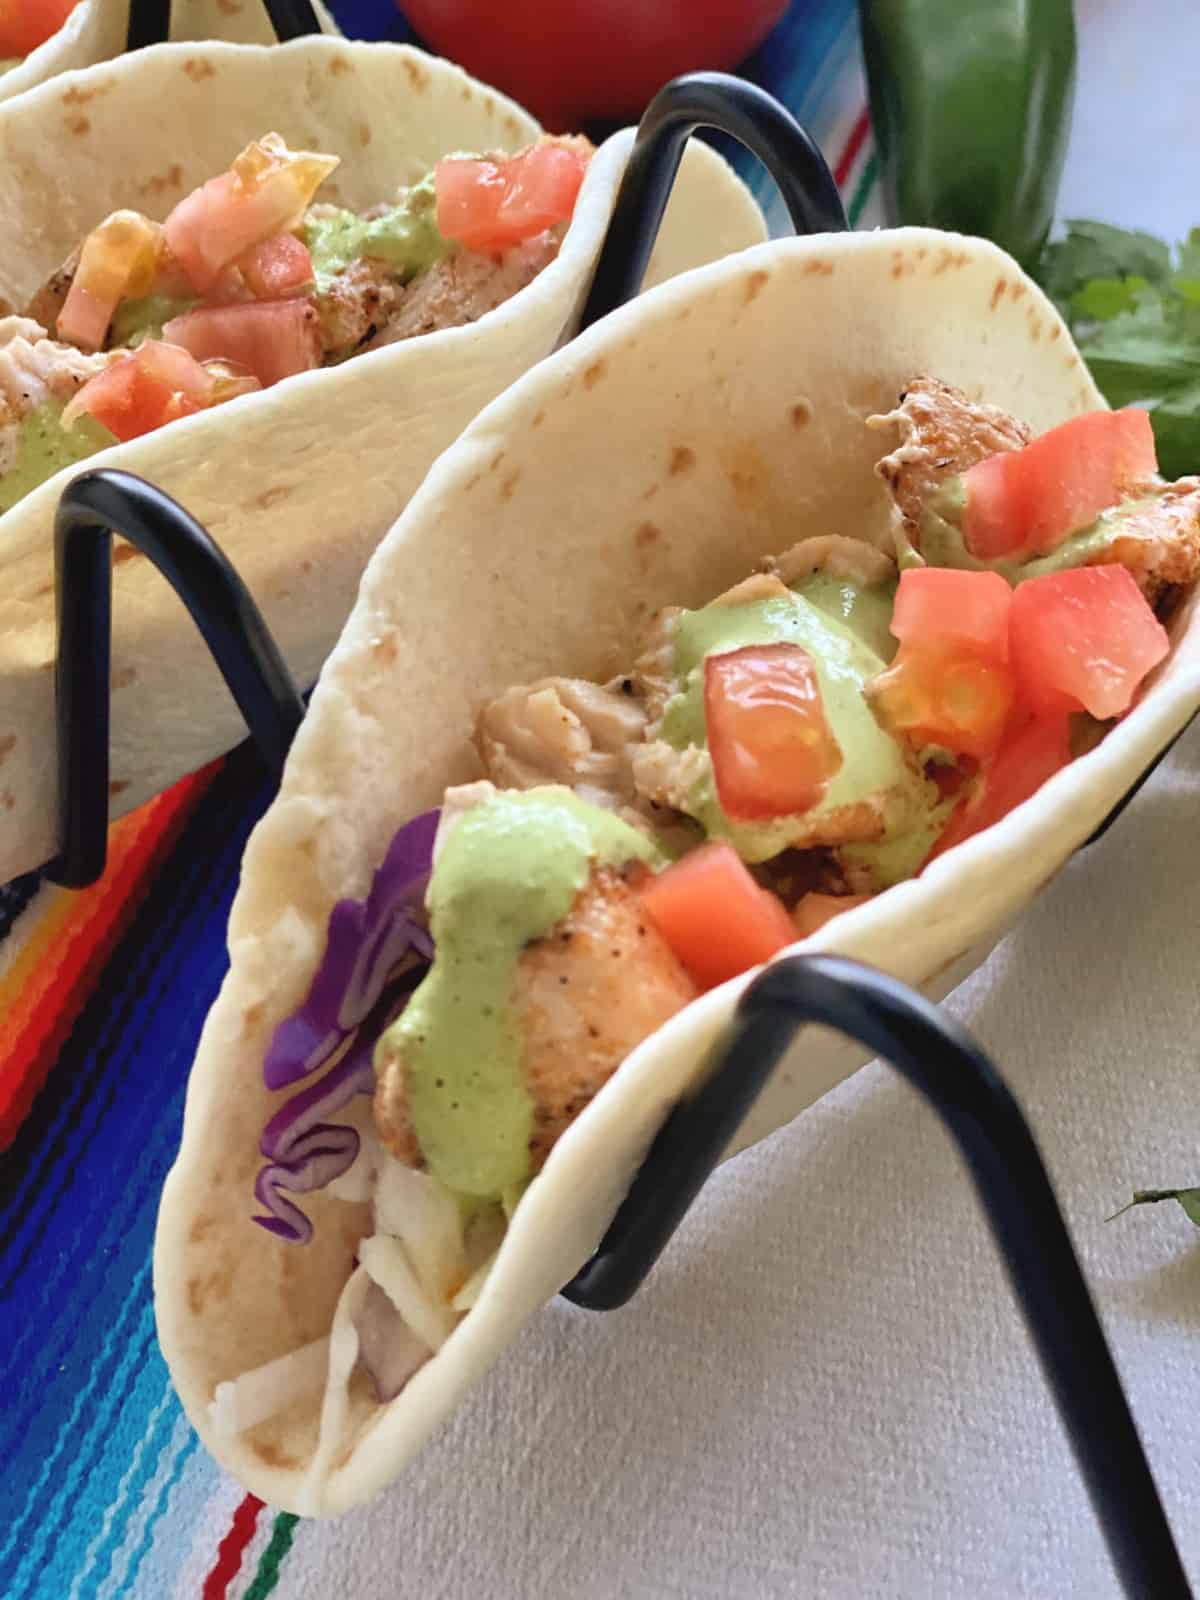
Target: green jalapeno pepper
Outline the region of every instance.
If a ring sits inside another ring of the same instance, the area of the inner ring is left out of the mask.
[[[1069,132],[1075,80],[1076,43],[1072,0],[858,0],[872,116],[889,222],[934,226],[991,238],[1028,267],[1037,260],[1052,222]]]

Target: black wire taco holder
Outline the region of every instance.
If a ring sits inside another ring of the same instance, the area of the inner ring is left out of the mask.
[[[560,1292],[575,1305],[600,1312],[626,1303],[644,1282],[797,1031],[810,1022],[833,1028],[875,1051],[918,1089],[942,1119],[967,1164],[1124,1588],[1130,1596],[1184,1600],[1192,1594],[1115,1365],[1036,1143],[1016,1100],[976,1043],[933,1004],[897,980],[838,956],[798,955],[773,962],[749,985],[699,1087],[668,1115],[593,1257]],[[58,626],[57,693],[60,853],[44,874],[60,886],[84,887],[104,873],[107,837],[113,534],[130,541],[156,565],[192,614],[268,766],[279,772],[304,713],[304,702],[248,589],[208,533],[165,493],[131,474],[105,469],[82,473],[61,494],[55,533]],[[638,292],[686,141],[700,125],[726,132],[758,156],[778,182],[797,232],[844,230],[847,224],[836,185],[816,145],[790,114],[760,88],[726,75],[705,73],[674,80],[654,99],[639,129],[580,320],[585,328]],[[165,33],[168,5],[133,1],[130,32],[153,15]],[[1105,832],[1170,748],[1168,744],[1091,836]],[[312,7],[275,0],[268,7],[281,35],[296,16]]]
[[[131,51],[168,41],[173,0],[131,0],[126,37],[126,50]],[[309,0],[262,0],[278,40],[282,43],[322,32],[320,23]]]

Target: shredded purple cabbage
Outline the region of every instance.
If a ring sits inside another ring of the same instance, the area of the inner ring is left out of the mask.
[[[359,1152],[360,1139],[354,1128],[324,1121],[358,1095],[374,1091],[373,1054],[380,1035],[401,1010],[432,959],[433,943],[426,927],[417,919],[428,883],[439,813],[435,810],[419,815],[396,833],[365,901],[341,899],[331,911],[325,952],[303,1005],[276,1028],[263,1064],[264,1081],[269,1089],[280,1089],[312,1075],[341,1053],[333,1069],[294,1095],[270,1118],[260,1138],[260,1149],[267,1162],[256,1178],[255,1195],[268,1214],[253,1218],[267,1230],[291,1242],[307,1243],[312,1237],[312,1222],[282,1192],[305,1193],[321,1188],[349,1169]],[[400,962],[411,957],[403,971],[396,974]]]

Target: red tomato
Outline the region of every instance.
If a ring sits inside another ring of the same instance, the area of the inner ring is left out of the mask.
[[[274,302],[252,302],[199,308],[185,313],[164,325],[164,338],[186,349],[199,360],[222,359],[237,363],[267,387],[283,379],[317,367],[322,359],[317,312],[307,299],[293,298]]]
[[[706,657],[704,665],[704,698],[706,731],[718,799],[727,816],[741,821],[799,814],[815,805],[842,764],[842,754],[826,720],[815,666],[808,652],[788,642],[753,646]]]
[[[1014,669],[1025,701],[1036,711],[1084,710],[1103,720],[1126,712],[1141,681],[1170,651],[1169,637],[1127,569],[1115,564],[1072,569],[1025,581],[1015,590],[1011,621],[1011,645]]]
[[[608,0],[555,0],[509,0],[501,7],[492,0],[399,0],[404,14],[427,44],[528,107],[549,129],[566,130],[598,118],[635,119],[658,89],[676,74],[697,69],[728,69],[737,65],[760,43],[786,10],[787,0]]]
[[[901,573],[890,628],[903,647],[926,651],[937,649],[955,654],[967,652],[1002,665],[1008,661],[1009,612],[1013,590],[999,574],[929,567]]]
[[[583,152],[557,144],[536,145],[508,161],[480,160],[442,160],[435,167],[436,219],[440,235],[481,253],[504,250],[570,217],[588,164]]]
[[[903,645],[889,668],[868,683],[866,691],[877,719],[896,737],[907,741],[915,751],[932,745],[981,760],[994,752],[1001,742],[1013,704],[1015,688],[1013,675],[1008,667],[974,654],[922,649]]]
[[[961,801],[930,855],[930,860],[995,823],[1035,793],[1040,786],[1071,760],[1068,718],[1064,711],[1026,722],[1011,733],[992,761],[985,764],[973,793]]]
[[[303,292],[314,285],[314,271],[310,254],[303,242],[290,233],[279,233],[253,246],[237,263],[249,290],[258,299],[278,299]]]
[[[76,0],[0,0],[0,58],[25,57],[57,33],[74,7]]]
[[[1021,449],[987,458],[965,472],[964,539],[971,554],[984,561],[1019,552],[1045,553],[1055,548],[1066,536],[1092,522],[1101,511],[1118,503],[1126,486],[1158,471],[1151,421],[1147,412],[1132,409],[1087,413],[1050,430]]]
[[[730,845],[710,841],[657,874],[646,878],[638,890],[647,913],[692,979],[703,988],[710,988],[766,960],[799,938],[795,927],[779,898],[759,886]]]
[[[138,351],[112,363],[88,382],[72,400],[72,412],[87,411],[122,443],[138,437],[203,408],[191,395],[167,382],[142,355],[142,346]]]

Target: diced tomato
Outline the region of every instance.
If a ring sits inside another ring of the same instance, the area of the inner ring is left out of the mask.
[[[994,758],[982,768],[972,793],[962,800],[931,853],[930,860],[995,823],[1035,793],[1040,786],[1071,760],[1068,716],[1063,712],[1022,723],[1010,734]]]
[[[702,987],[710,988],[768,959],[800,937],[779,898],[759,886],[730,845],[712,841],[691,852],[661,872],[645,879],[638,890],[645,910],[690,976]]]
[[[0,0],[0,58],[25,57],[57,33],[74,7],[76,0]]]
[[[983,759],[995,751],[1001,742],[1013,705],[1015,689],[1014,676],[1008,667],[969,653],[953,654],[907,646],[902,646],[891,666],[868,683],[865,691],[880,724],[916,751],[935,745],[959,755]]]
[[[276,134],[247,146],[228,171],[208,181],[178,203],[163,225],[168,246],[198,292],[204,294],[216,283],[223,269],[257,244],[277,234],[288,232],[299,224],[316,189],[338,163],[338,158],[315,153],[290,151]]]
[[[797,934],[806,938],[818,931],[835,917],[868,901],[872,897],[867,894],[832,895],[811,891],[803,896],[795,907],[792,918]]]
[[[823,708],[818,677],[810,654],[794,644],[781,643],[750,646],[726,653],[709,655],[704,662],[704,698],[706,731],[718,801],[727,815],[737,820],[751,820],[803,813],[819,802],[828,783],[842,765],[842,753],[828,725]]]
[[[442,237],[479,252],[498,252],[533,236],[571,216],[587,165],[586,155],[575,147],[543,142],[507,160],[442,160],[435,167],[436,223]]]
[[[76,395],[64,413],[64,421],[69,423],[78,413],[86,411],[123,443],[201,409],[207,400],[195,398],[193,380],[189,374],[187,388],[174,386],[152,358],[147,359],[144,344],[131,354],[113,362],[89,381]],[[203,369],[192,363],[204,382]]]
[[[1143,677],[1169,654],[1170,640],[1127,568],[1114,564],[1070,569],[1020,583],[1014,595],[1011,623],[1012,660],[1024,700],[1037,712],[1055,709],[1084,710],[1103,720],[1126,712]]]
[[[1131,408],[1083,414],[1047,432],[1020,450],[998,454],[971,467],[964,475],[963,535],[969,552],[982,561],[1021,552],[1048,553],[1073,532],[1091,523],[1101,511],[1118,503],[1128,485],[1156,474],[1157,462],[1151,422],[1146,411]]]
[[[1008,661],[1009,612],[1013,590],[1000,574],[933,567],[905,570],[900,576],[890,629],[903,646],[923,651],[937,650],[955,654],[967,652],[1002,665]]]
[[[193,309],[164,325],[164,338],[185,348],[200,361],[219,358],[234,362],[256,377],[264,387],[318,366],[322,357],[317,312],[308,299],[294,298],[271,302],[257,301]]]
[[[301,240],[291,233],[279,233],[255,245],[239,259],[237,264],[251,293],[258,299],[278,299],[304,292],[314,285],[314,272],[310,253]]]
[[[162,234],[160,226],[136,211],[122,210],[113,213],[89,233],[81,248],[79,261],[56,323],[57,337],[91,351],[102,348],[113,314],[122,299],[147,295],[154,281]]]

